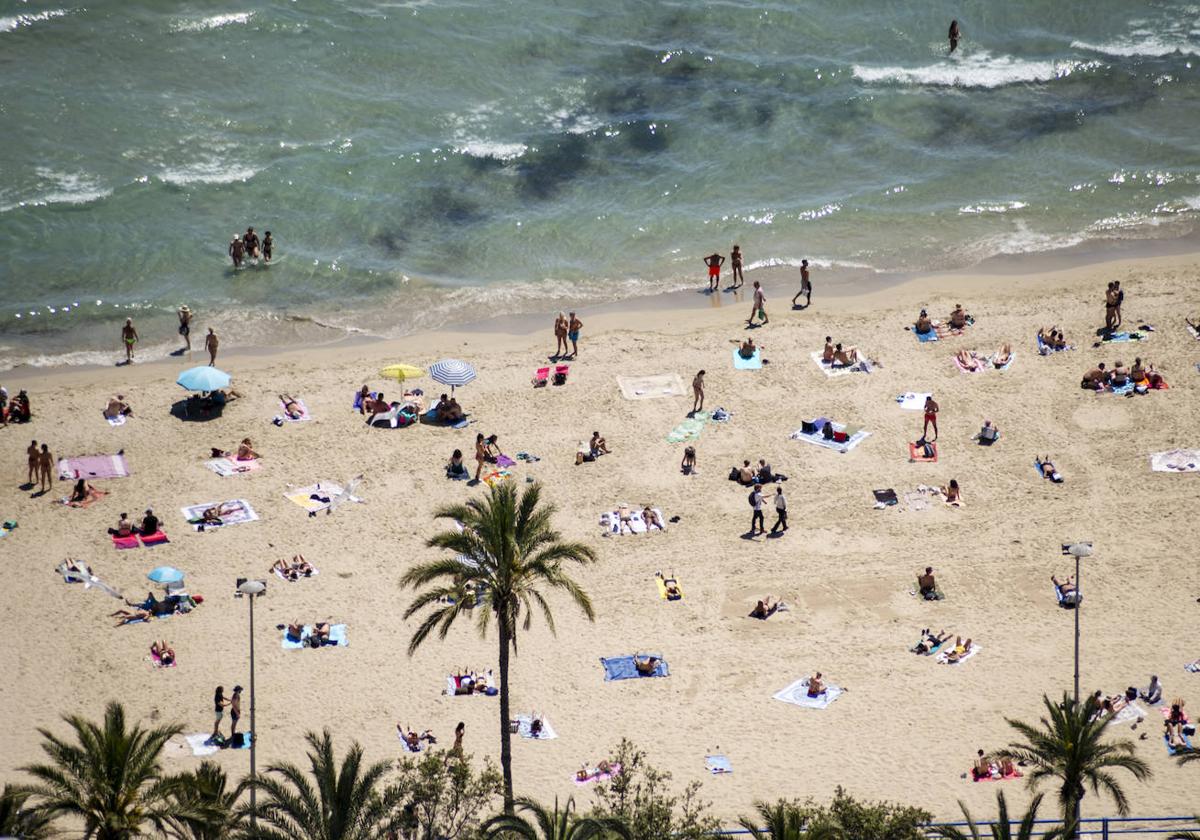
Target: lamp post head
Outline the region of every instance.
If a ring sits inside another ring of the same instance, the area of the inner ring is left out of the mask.
[[[1093,555],[1093,546],[1089,543],[1072,543],[1067,548],[1067,553],[1077,558],[1087,557]]]
[[[262,594],[266,588],[266,582],[259,580],[243,580],[238,583],[237,588],[238,593],[242,595],[257,596]]]

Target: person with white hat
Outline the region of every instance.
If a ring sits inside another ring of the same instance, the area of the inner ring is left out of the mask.
[[[179,306],[178,315],[180,324],[178,331],[185,341],[185,349],[189,352],[191,351],[190,336],[190,325],[192,314],[188,306],[186,304]]]

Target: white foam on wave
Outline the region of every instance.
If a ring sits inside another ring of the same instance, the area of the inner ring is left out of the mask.
[[[1071,60],[1029,60],[1006,56],[993,57],[985,51],[956,60],[948,60],[919,67],[904,67],[896,66],[874,67],[854,65],[853,74],[858,80],[868,83],[890,83],[969,88],[996,88],[1012,84],[1048,82],[1068,76],[1074,73],[1091,71],[1102,66],[1099,62]]]
[[[253,17],[255,12],[245,12],[227,13],[214,15],[200,19],[184,19],[173,22],[170,27],[170,31],[178,33],[190,33],[208,31],[231,25],[248,24]]]
[[[176,168],[168,167],[156,175],[163,182],[178,186],[184,186],[197,183],[222,184],[247,181],[259,171],[249,166],[231,163],[215,159],[208,159]]]
[[[44,191],[40,192],[29,198],[19,200],[0,206],[0,213],[26,207],[38,207],[61,204],[72,205],[82,205],[106,198],[112,194],[112,190],[101,185],[95,176],[85,173],[74,173],[60,172],[43,167],[39,167],[35,170],[42,183]]]
[[[521,143],[503,143],[480,140],[469,140],[454,147],[456,153],[483,159],[490,158],[501,161],[508,161],[520,158],[528,151],[528,147]]]
[[[982,203],[974,205],[970,205],[959,208],[958,212],[965,215],[982,214],[1000,214],[1025,208],[1029,205],[1025,202],[1015,201],[1004,202]]]
[[[1177,54],[1199,56],[1200,46],[1180,38],[1164,39],[1150,34],[1150,36],[1127,40],[1115,40],[1097,44],[1074,40],[1071,45],[1074,49],[1089,51],[1117,57],[1159,57]]]
[[[63,9],[58,9],[4,17],[0,17],[0,33],[12,32],[24,27],[28,27],[37,23],[69,15],[71,10]]]

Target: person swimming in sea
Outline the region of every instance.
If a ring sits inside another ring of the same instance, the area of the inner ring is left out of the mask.
[[[949,45],[949,52],[952,54],[956,49],[961,36],[961,32],[958,22],[955,18],[951,22],[948,33]]]

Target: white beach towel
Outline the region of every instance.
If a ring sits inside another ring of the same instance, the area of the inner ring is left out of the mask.
[[[1165,452],[1153,453],[1150,457],[1152,470],[1162,472],[1200,472],[1200,450],[1194,449],[1175,449]]]
[[[902,410],[919,411],[923,410],[926,398],[933,396],[931,392],[907,392],[896,397],[896,401]]]
[[[623,397],[629,400],[641,400],[685,395],[684,385],[679,375],[674,373],[640,376],[618,376],[617,381]]]
[[[611,534],[620,535],[627,532],[622,526],[619,508],[600,514],[600,526]],[[629,521],[626,527],[636,534],[644,533],[649,529],[642,515],[642,510],[630,507],[629,512]],[[660,509],[653,508],[663,526],[664,531],[666,521]],[[653,530],[658,530],[657,525]]]
[[[285,498],[312,513],[320,511],[330,507],[336,497],[340,496],[345,491],[339,483],[328,481],[321,481],[314,484],[290,490],[284,494]]]
[[[970,651],[962,655],[957,662],[951,663],[948,659],[949,652],[953,649],[953,645],[943,646],[948,648],[939,653],[936,659],[939,664],[961,664],[975,656],[982,649],[979,644],[973,643]]]
[[[859,430],[844,442],[838,442],[831,440],[826,440],[820,429],[812,434],[806,434],[800,428],[789,435],[790,439],[803,441],[807,443],[845,453],[853,449],[867,437],[871,434],[864,430]],[[846,426],[842,424],[832,423],[833,431],[845,431]]]
[[[1132,724],[1144,719],[1147,717],[1146,711],[1135,701],[1128,703],[1119,711],[1115,714],[1110,722],[1110,725],[1121,724]]]
[[[301,411],[301,416],[297,418],[293,418],[286,413],[284,404],[280,401],[279,406],[281,419],[287,422],[305,422],[311,420],[311,415],[303,399],[294,400]]]
[[[835,685],[828,684],[825,691],[818,697],[814,698],[807,695],[808,678],[802,678],[773,695],[773,699],[807,708],[820,709],[826,708],[836,700],[843,693],[843,689]]]
[[[214,755],[220,751],[220,748],[214,744],[208,743],[211,737],[211,733],[199,733],[197,734],[187,735],[185,739],[192,751],[193,755],[204,757]]]
[[[810,356],[814,363],[824,372],[827,377],[835,377],[857,372],[869,372],[869,370],[864,370],[862,361],[852,365],[838,365],[828,364],[822,361],[822,353],[819,351],[813,351]]]
[[[531,728],[532,722],[532,717],[528,715],[518,715],[517,719],[519,723],[518,734],[523,738],[538,740],[546,740],[557,739],[558,737],[547,716],[542,716],[542,730],[538,737],[534,738]]]
[[[314,577],[319,575],[319,570],[313,565],[311,575],[300,575],[296,581],[291,580],[280,571],[277,567],[273,567],[273,571],[275,575],[285,582],[297,582],[306,578],[307,577]]]
[[[115,417],[109,418],[105,417],[109,425],[113,427],[124,425],[127,419],[127,416],[123,414],[119,414]]]
[[[181,508],[182,513],[192,526],[194,530],[212,530],[220,527],[254,521],[260,518],[249,503],[243,499],[236,499],[220,503],[214,501]],[[205,510],[219,505],[224,506],[227,512],[221,516],[222,524],[203,524],[195,520],[200,520]]]
[[[209,459],[204,462],[205,467],[222,477],[229,477],[235,475],[243,474],[257,470],[260,466],[257,460],[239,461],[228,458]]]

